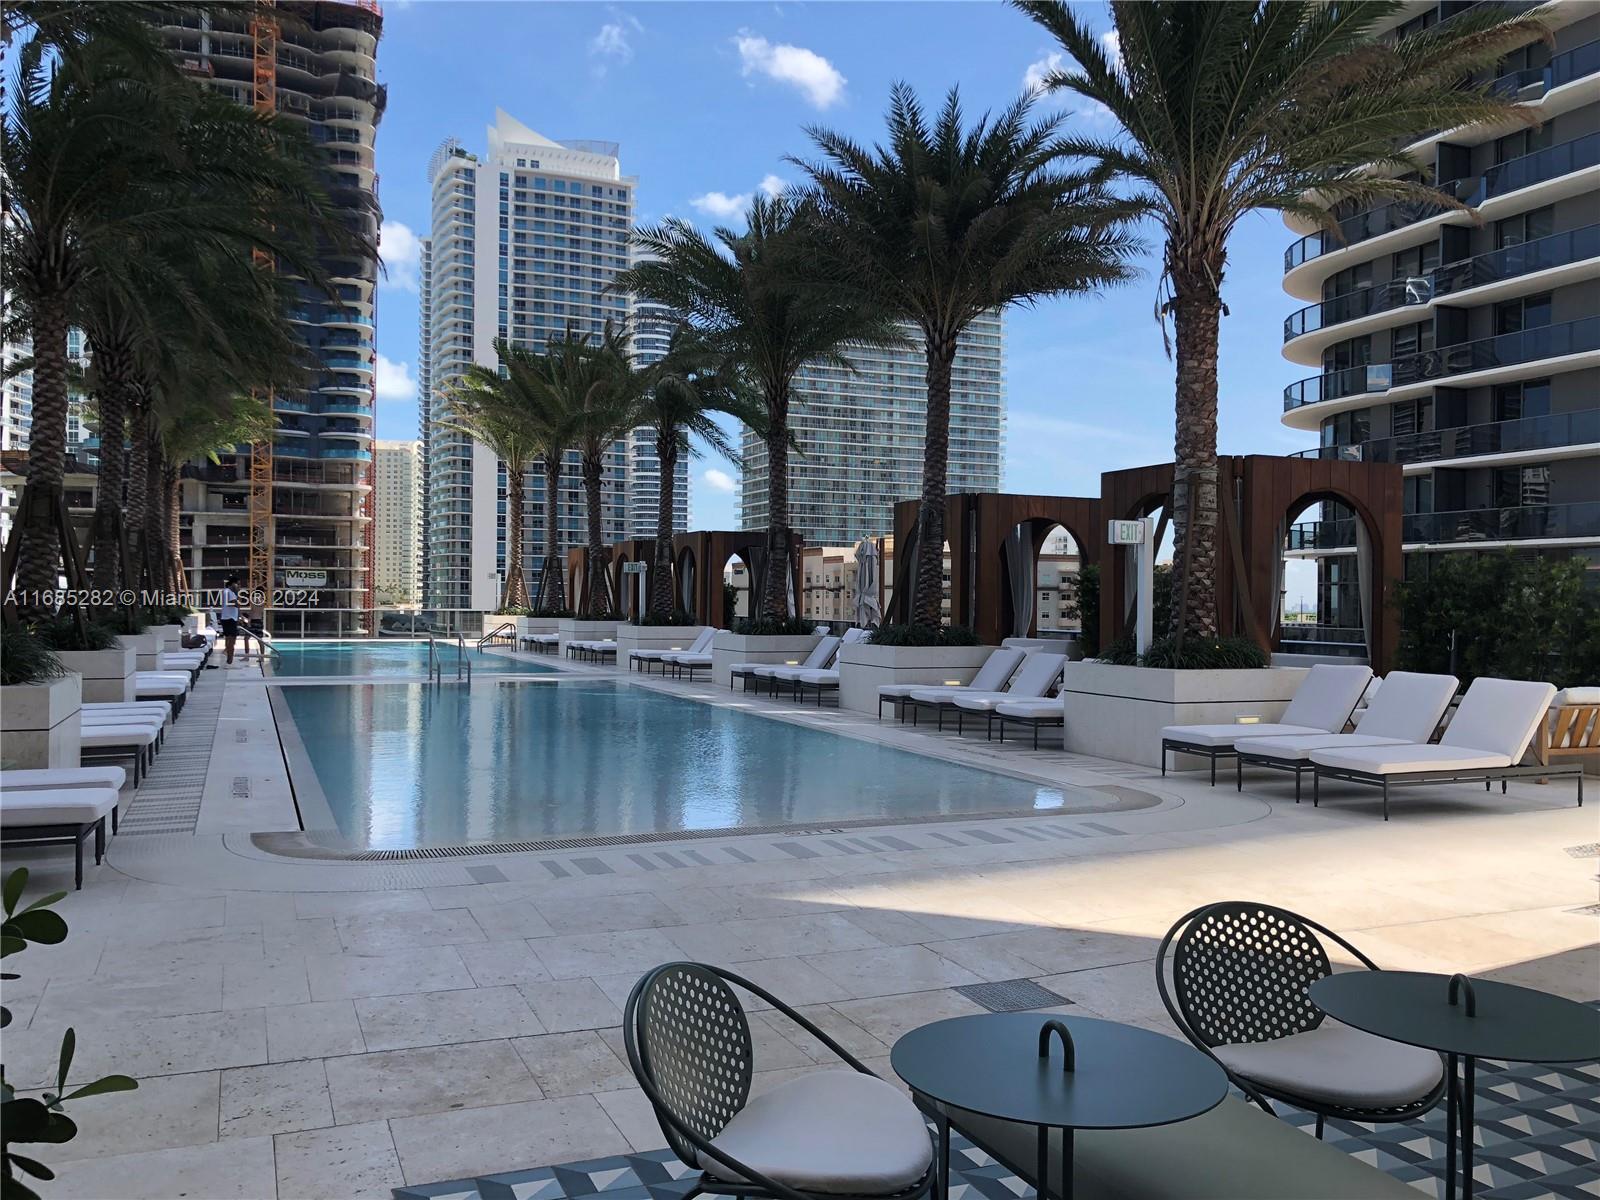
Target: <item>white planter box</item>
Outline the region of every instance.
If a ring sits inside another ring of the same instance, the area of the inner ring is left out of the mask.
[[[713,639],[712,648],[713,663],[712,678],[716,684],[727,688],[731,682],[731,669],[734,665],[747,662],[781,664],[802,663],[821,639],[818,635],[746,635],[720,631]]]
[[[158,637],[163,649],[175,651],[181,649],[181,642],[185,627],[181,624],[154,626],[148,628],[147,632],[154,634]]]
[[[185,618],[183,628],[186,633],[193,634],[201,634],[207,632],[209,627],[209,615],[203,612],[192,613]]]
[[[1307,673],[1305,669],[1173,670],[1118,666],[1086,662],[1067,663],[1061,688],[1065,706],[1064,746],[1067,751],[1155,767],[1161,766],[1160,730],[1168,725],[1233,723],[1242,717],[1254,717],[1263,722],[1277,721]],[[1205,761],[1185,754],[1169,757],[1169,769],[1199,769]]]
[[[617,628],[616,637],[618,644],[618,663],[627,667],[629,652],[633,650],[687,651],[702,634],[706,627],[697,625],[669,626],[657,626],[622,624]]]
[[[535,634],[557,632],[562,619],[557,617],[524,617],[520,616],[513,618],[517,627],[517,636],[519,649],[523,638],[531,636]]]
[[[40,684],[0,687],[0,764],[13,769],[47,769],[74,768],[80,765],[81,741],[81,678],[75,674]]]
[[[82,680],[82,703],[122,703],[136,701],[136,652],[123,644],[112,649],[96,651],[58,651],[58,656],[68,669],[80,675]]]
[[[918,683],[933,687],[968,683],[995,648],[986,646],[958,647],[917,647],[879,646],[868,643],[842,646],[839,659],[841,707],[876,715],[878,711],[878,689],[885,685]]]
[[[159,671],[165,668],[163,655],[164,639],[155,629],[148,629],[144,632],[136,635],[120,635],[119,640],[123,646],[133,648],[136,654],[136,671]]]
[[[558,654],[565,655],[568,641],[584,641],[614,639],[617,634],[618,622],[613,620],[599,621],[586,621],[573,618],[561,618],[558,623],[557,630],[559,637]]]

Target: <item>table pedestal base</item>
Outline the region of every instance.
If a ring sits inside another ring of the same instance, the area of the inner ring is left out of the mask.
[[[1474,1149],[1473,1120],[1475,1085],[1475,1057],[1450,1054],[1446,1056],[1447,1087],[1446,1092],[1447,1120],[1446,1200],[1456,1200],[1459,1181],[1461,1200],[1470,1200],[1473,1194],[1472,1158]]]

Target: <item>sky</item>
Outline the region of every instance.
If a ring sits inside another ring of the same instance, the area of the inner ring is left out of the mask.
[[[969,120],[1008,104],[1061,61],[1059,47],[1020,12],[989,2],[677,3],[536,2],[529,0],[386,0],[377,71],[390,92],[377,140],[386,276],[377,293],[378,437],[417,437],[417,249],[429,225],[428,158],[451,135],[480,153],[497,106],[554,140],[585,138],[619,142],[623,173],[639,177],[637,220],[648,223],[672,215],[710,226],[734,222],[750,193],[801,178],[786,156],[811,157],[807,127],[826,127],[868,144],[880,138],[891,85],[905,80],[932,110],[958,85]],[[1003,490],[1047,494],[1097,494],[1099,472],[1172,459],[1173,371],[1155,315],[1159,241],[1150,228],[1141,278],[1119,289],[1009,310],[1006,317],[1008,432]],[[1239,228],[1230,247],[1220,361],[1220,450],[1225,453],[1286,453],[1312,444],[1310,436],[1281,425],[1282,388],[1310,372],[1281,358],[1282,320],[1298,305],[1281,291],[1282,251],[1295,238],[1275,215],[1254,214]],[[691,464],[693,524],[702,528],[734,527],[734,466],[707,456]],[[1064,95],[1039,97],[1037,112],[1067,110],[1071,129],[1108,133],[1110,117]],[[1090,3],[1080,9],[1097,28],[1108,28],[1104,6]]]

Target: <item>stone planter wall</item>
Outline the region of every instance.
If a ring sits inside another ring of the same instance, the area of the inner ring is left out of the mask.
[[[969,683],[994,648],[986,646],[966,647],[915,647],[879,646],[868,643],[846,645],[841,648],[838,664],[840,671],[840,707],[876,715],[878,711],[878,688],[884,685],[918,683],[933,687]]]
[[[74,673],[40,684],[0,687],[0,763],[12,769],[47,769],[74,768],[80,765],[81,743],[81,678]]]
[[[583,641],[612,639],[616,637],[619,623],[613,620],[601,621],[586,621],[573,618],[561,618],[557,627],[559,635],[558,653],[564,657],[569,641]]]
[[[133,649],[123,644],[111,649],[96,651],[58,651],[58,656],[68,669],[80,675],[82,680],[81,699],[83,703],[123,703],[136,701],[136,667],[137,655]]]
[[[1243,717],[1254,717],[1265,723],[1279,719],[1307,672],[1303,669],[1209,670],[1180,671],[1080,662],[1066,664],[1062,688],[1065,710],[1064,746],[1068,751],[1154,767],[1161,765],[1160,730],[1168,725],[1232,723]],[[1170,757],[1168,769],[1199,769],[1205,761],[1185,754]]]
[[[731,681],[731,668],[736,664],[748,662],[777,664],[802,663],[821,639],[816,635],[743,635],[724,631],[716,634],[712,644],[713,665],[712,680],[721,687],[728,687]]]
[[[536,634],[557,632],[562,618],[554,617],[519,617],[511,618],[516,622],[518,645],[520,649],[521,638],[532,636]]]
[[[136,671],[161,671],[164,664],[163,656],[164,640],[158,632],[148,628],[145,632],[134,635],[120,635],[119,640],[122,645],[133,648],[136,654]]]
[[[150,626],[146,631],[157,636],[163,649],[175,651],[181,649],[181,641],[185,627],[181,624]]]
[[[631,650],[677,650],[688,651],[706,628],[698,625],[676,626],[658,626],[622,624],[617,627],[616,636],[618,644],[618,664],[624,666],[628,665],[628,655]]]

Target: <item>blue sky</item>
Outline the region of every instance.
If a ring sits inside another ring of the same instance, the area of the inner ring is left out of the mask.
[[[1047,62],[1054,46],[1030,20],[998,3],[488,3],[477,0],[388,0],[378,66],[390,100],[377,140],[389,278],[378,294],[379,436],[416,436],[415,370],[417,339],[414,236],[426,233],[430,205],[425,163],[440,140],[452,134],[480,152],[496,105],[552,138],[594,138],[619,142],[624,172],[639,176],[639,217],[646,222],[673,214],[713,224],[726,219],[721,209],[774,177],[797,179],[784,155],[809,153],[805,125],[827,126],[868,142],[879,136],[890,85],[903,78],[933,107],[958,83],[970,116],[1005,105],[1022,91],[1030,68]],[[1140,281],[1101,296],[1055,301],[1008,313],[1008,490],[1060,494],[1096,492],[1101,470],[1167,460],[1171,457],[1173,372],[1154,315],[1157,260],[1150,256]],[[1233,240],[1224,294],[1232,313],[1222,322],[1220,439],[1223,452],[1281,453],[1306,447],[1310,439],[1280,425],[1282,387],[1309,372],[1280,357],[1282,321],[1293,306],[1280,287],[1282,251],[1293,238],[1277,217],[1251,217]],[[693,516],[700,527],[729,527],[734,511],[726,462],[703,458],[693,465]],[[1077,110],[1070,119],[1084,129],[1103,130],[1105,117]],[[1105,25],[1103,6],[1086,5],[1089,20]],[[1074,108],[1067,100],[1045,97],[1042,108]]]

